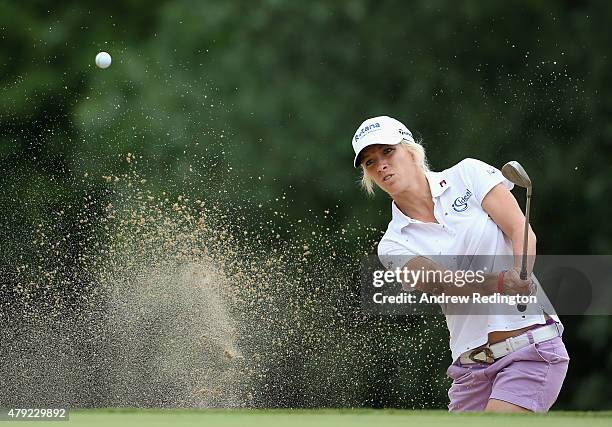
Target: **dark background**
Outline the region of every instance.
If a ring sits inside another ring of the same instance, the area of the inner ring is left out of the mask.
[[[423,141],[433,170],[442,169],[470,156],[500,167],[509,159],[521,161],[534,183],[532,225],[538,237],[539,254],[609,254],[612,248],[609,191],[612,174],[612,76],[610,64],[612,5],[605,1],[511,2],[291,1],[254,1],[203,2],[178,0],[139,2],[0,2],[0,239],[4,330],[29,328],[26,313],[43,306],[39,319],[57,311],[61,317],[85,304],[77,295],[94,294],[95,282],[79,260],[97,243],[104,245],[109,234],[99,233],[99,218],[114,195],[106,176],[125,173],[127,152],[138,155],[138,170],[152,194],[183,195],[209,201],[230,213],[229,231],[281,229],[280,241],[300,241],[315,232],[334,241],[330,246],[346,255],[332,258],[323,246],[317,255],[327,268],[319,279],[331,294],[350,289],[336,308],[348,321],[325,326],[334,330],[329,337],[353,338],[354,359],[340,351],[330,364],[309,373],[299,355],[316,353],[304,339],[292,338],[292,356],[268,367],[270,376],[251,404],[263,406],[343,406],[442,407],[445,403],[446,330],[439,320],[359,317],[356,270],[361,256],[372,250],[390,218],[389,201],[383,194],[369,199],[358,187],[359,172],[353,169],[350,139],[362,119],[384,113],[400,119]],[[609,317],[564,317],[565,340],[573,361],[556,409],[611,409],[612,321]],[[125,403],[104,397],[104,384],[93,379],[86,398],[76,392],[65,400],[91,406]],[[44,235],[62,242],[54,257],[39,249],[40,223],[52,231]],[[45,272],[59,270],[61,277],[46,292],[20,290],[45,280]],[[113,66],[103,71],[93,65],[94,54],[103,50],[113,55]],[[265,253],[280,244],[272,237],[249,242]],[[87,367],[93,350],[83,347],[80,367],[95,377]],[[43,308],[51,294],[61,309]],[[85,319],[95,325],[105,315],[98,313]],[[28,349],[16,346],[13,357]],[[20,280],[26,268],[30,280]],[[338,391],[351,389],[350,398]],[[525,195],[515,190],[521,204]]]

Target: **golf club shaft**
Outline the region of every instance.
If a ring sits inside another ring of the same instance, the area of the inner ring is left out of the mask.
[[[527,190],[525,217],[524,240],[523,245],[522,264],[521,266],[520,277],[523,281],[527,279],[527,259],[528,241],[529,221],[530,207],[530,203],[532,192],[532,187],[528,187]],[[524,312],[526,309],[526,305],[520,304],[516,306],[519,312]]]
[[[530,203],[532,190],[530,186],[527,190],[525,217],[524,238],[523,247],[522,262],[520,274],[520,278],[523,280],[527,280],[527,258],[529,226]]]

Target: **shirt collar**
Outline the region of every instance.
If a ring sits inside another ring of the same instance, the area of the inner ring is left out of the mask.
[[[392,201],[392,219],[391,224],[396,232],[401,232],[402,229],[412,223],[419,222],[411,218],[404,214],[396,205],[394,201]]]
[[[445,190],[451,186],[450,180],[448,180],[443,172],[433,172],[429,171],[431,172],[426,172],[426,176],[428,180],[432,197],[439,197]]]
[[[439,197],[444,191],[452,185],[450,183],[442,172],[431,172],[425,172],[429,184],[431,193],[433,198]],[[404,214],[396,205],[394,201],[392,201],[392,225],[398,233],[405,227],[413,223],[417,223],[418,221]]]

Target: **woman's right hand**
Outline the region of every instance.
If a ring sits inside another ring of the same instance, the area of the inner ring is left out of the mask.
[[[532,278],[528,277],[525,281],[520,278],[520,270],[516,267],[505,272],[503,284],[503,293],[507,295],[531,295],[534,290],[534,284]]]

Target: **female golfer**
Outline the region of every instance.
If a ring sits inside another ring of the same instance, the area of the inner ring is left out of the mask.
[[[450,335],[450,346],[453,361],[446,374],[454,380],[449,392],[450,411],[547,412],[557,398],[568,368],[569,358],[561,338],[563,326],[531,271],[534,262],[536,237],[530,229],[528,249],[530,278],[521,281],[519,271],[523,249],[524,216],[510,190],[513,185],[494,167],[475,159],[466,159],[441,172],[430,172],[423,148],[401,122],[390,117],[382,116],[366,120],[359,127],[352,140],[355,156],[354,165],[363,171],[362,183],[367,192],[372,193],[374,183],[391,197],[391,221],[378,246],[378,256],[386,268],[441,273],[432,279],[425,275],[409,286],[431,295],[471,295],[468,303],[442,303]],[[509,303],[481,302],[474,297],[474,293],[491,297],[534,295],[535,302],[527,305],[527,311]],[[459,284],[449,277],[459,277],[460,265],[469,265],[472,270],[479,263],[480,281]]]

